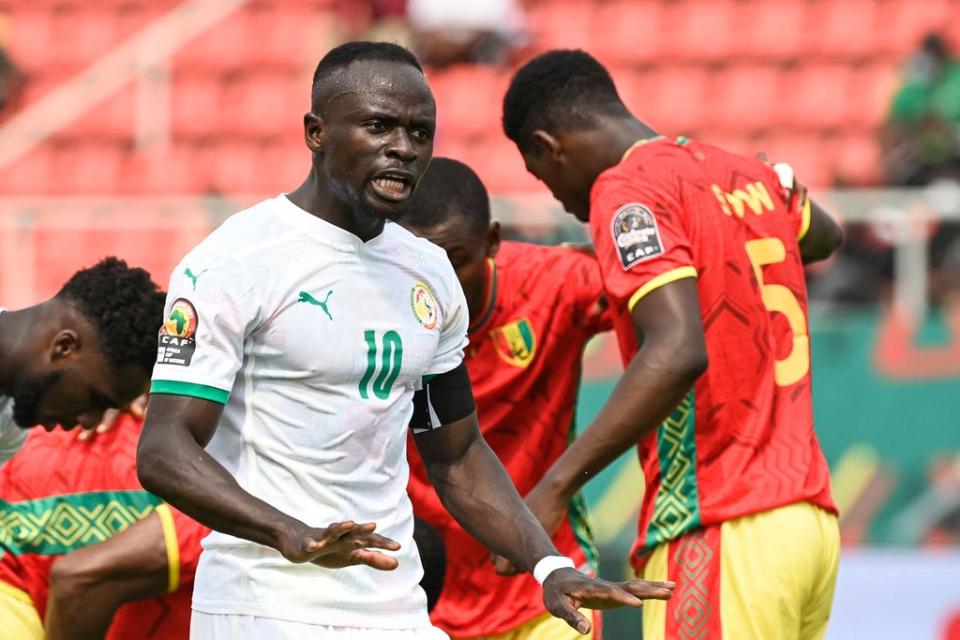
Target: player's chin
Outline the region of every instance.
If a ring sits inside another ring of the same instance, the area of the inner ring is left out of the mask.
[[[410,201],[410,197],[394,199],[386,199],[377,194],[368,192],[365,198],[365,207],[368,211],[384,218],[391,219],[398,217],[407,209]]]

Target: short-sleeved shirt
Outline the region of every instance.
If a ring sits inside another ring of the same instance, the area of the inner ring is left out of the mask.
[[[13,413],[13,398],[0,395],[0,467],[16,453],[26,440],[28,432],[15,423]],[[0,308],[0,315],[6,310]]]
[[[407,494],[406,444],[414,391],[422,387],[423,377],[449,372],[461,364],[469,317],[463,293],[444,251],[389,221],[378,236],[366,241],[303,210],[282,194],[231,217],[184,258],[172,275],[151,392],[191,396],[225,404],[223,416],[207,450],[251,494],[311,526],[323,527],[337,521],[377,522],[379,533],[400,542],[399,569],[384,573],[365,566],[331,570],[310,563],[292,564],[273,549],[215,531],[206,539],[194,593],[193,608],[207,613],[253,615],[321,625],[373,628],[416,628],[429,625],[425,595],[418,584],[423,572],[412,536],[412,509]]]
[[[20,592],[32,603],[42,618],[45,614],[52,566],[64,554],[104,541],[155,512],[162,521],[169,566],[168,594],[126,604],[117,611],[107,640],[174,640],[186,637],[189,631],[190,595],[200,551],[200,539],[210,531],[141,488],[136,471],[136,447],[142,424],[127,416],[110,431],[88,442],[78,442],[76,432],[32,430],[25,445],[0,472],[0,584]]]
[[[592,336],[613,326],[602,300],[603,286],[597,261],[591,256],[570,248],[540,246],[504,241],[495,259],[489,261],[488,296],[484,311],[472,323],[466,363],[477,404],[481,431],[523,496],[533,488],[574,438],[574,417],[584,347]],[[416,452],[410,454],[411,470],[410,493],[416,515],[433,524],[444,539],[448,558],[443,594],[431,614],[433,623],[454,637],[476,637],[506,632],[544,613],[542,590],[529,574],[509,578],[497,575],[489,558],[489,551],[460,527],[442,505]],[[581,495],[571,500],[570,511],[553,538],[559,551],[573,558],[584,570],[595,569],[596,555]]]
[[[695,278],[709,361],[708,368],[676,411],[654,432],[639,443],[640,460],[647,480],[635,557],[639,563],[656,545],[693,529],[803,500],[834,512],[828,468],[813,428],[806,284],[798,242],[809,226],[809,203],[789,208],[775,172],[765,163],[682,138],[676,141],[659,139],[633,147],[622,162],[599,175],[591,192],[590,227],[614,316],[620,350],[626,365],[640,348],[630,314],[637,302],[659,287],[684,278]]]

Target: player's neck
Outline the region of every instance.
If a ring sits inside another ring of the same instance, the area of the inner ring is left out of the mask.
[[[659,136],[657,132],[641,121],[630,116],[625,118],[615,118],[602,120],[595,132],[597,139],[595,140],[596,148],[603,150],[601,162],[604,170],[620,163],[628,150],[640,140],[655,138]]]
[[[312,171],[310,176],[295,190],[286,195],[295,205],[311,214],[356,236],[365,242],[379,235],[383,230],[386,220],[382,217],[367,213],[337,199],[327,184],[321,182]]]

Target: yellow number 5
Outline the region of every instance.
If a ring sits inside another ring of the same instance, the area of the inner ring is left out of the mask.
[[[746,242],[745,248],[761,290],[763,304],[770,312],[783,314],[786,318],[793,334],[793,345],[789,354],[783,359],[775,361],[775,383],[780,386],[789,386],[801,380],[809,370],[810,364],[809,341],[806,318],[802,308],[796,297],[785,285],[764,283],[762,266],[783,262],[787,254],[783,242],[777,238],[763,238]]]

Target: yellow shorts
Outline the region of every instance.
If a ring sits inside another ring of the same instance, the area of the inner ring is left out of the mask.
[[[600,612],[586,609],[580,610],[592,623],[593,628],[589,634],[581,635],[564,621],[547,613],[534,619],[515,629],[507,632],[475,638],[470,640],[601,640],[602,634],[601,630],[602,622]]]
[[[798,503],[734,520],[693,532],[657,547],[643,570],[642,578],[649,580],[675,580],[677,588],[670,602],[647,601],[644,606],[643,639],[648,640],[678,639],[731,640],[818,640],[824,637],[831,610],[839,562],[840,544],[838,520],[833,514],[806,503]]]
[[[3,640],[43,640],[45,635],[42,621],[29,595],[21,590],[0,582],[0,628]]]

